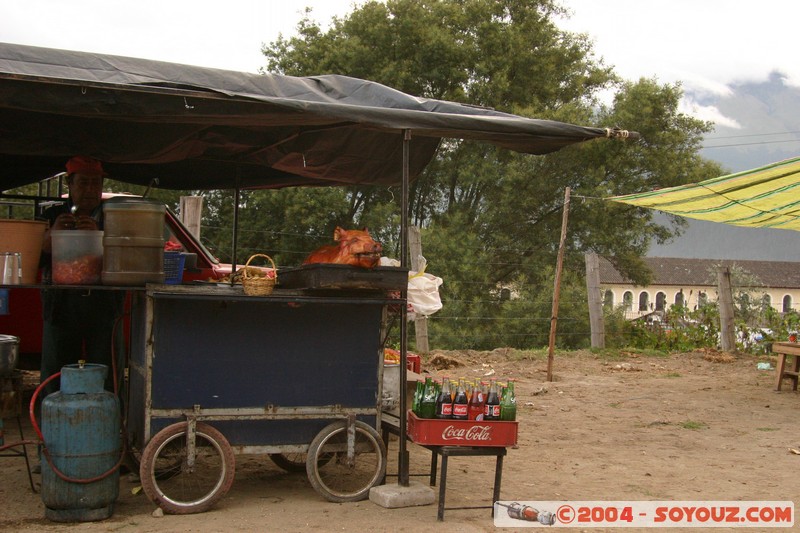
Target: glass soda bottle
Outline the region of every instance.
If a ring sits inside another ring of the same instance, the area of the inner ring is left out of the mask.
[[[483,390],[483,383],[476,382],[473,388],[472,394],[469,400],[468,409],[468,419],[471,420],[482,421],[484,417],[485,401],[485,394]]]
[[[484,413],[484,420],[500,420],[500,400],[496,380],[491,379],[489,385],[488,392],[486,398]]]
[[[415,414],[419,415],[419,411],[420,401],[424,388],[424,382],[421,380],[417,380],[416,387],[412,401],[412,410]]]
[[[436,406],[436,402],[437,398],[434,383],[432,377],[426,377],[422,396],[419,402],[419,411],[418,415],[420,418],[429,419],[435,418]]]
[[[437,399],[436,406],[435,417],[439,419],[447,419],[452,418],[453,412],[453,398],[451,392],[450,382],[448,377],[444,377],[442,383],[442,387]]]
[[[452,418],[458,420],[467,420],[468,416],[468,401],[465,388],[464,381],[460,379],[453,403],[452,412]]]
[[[500,415],[500,419],[504,421],[514,421],[516,417],[516,400],[514,386],[514,380],[509,380],[504,392],[501,404]]]

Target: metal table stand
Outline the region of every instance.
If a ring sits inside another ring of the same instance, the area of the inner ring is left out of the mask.
[[[21,421],[22,411],[23,381],[23,373],[19,370],[15,370],[12,375],[0,377],[0,445],[4,445],[3,434],[3,419],[10,418],[16,418],[20,438],[21,442],[25,440]],[[25,461],[29,482],[32,492],[37,492],[33,482],[30,464],[27,452],[27,446],[23,442],[21,451],[14,449],[10,449],[0,453],[0,457],[23,457]]]

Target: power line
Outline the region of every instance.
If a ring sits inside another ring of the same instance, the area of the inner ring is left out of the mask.
[[[765,136],[779,135],[794,134],[800,134],[800,131],[790,131],[786,132],[761,133],[749,134],[734,135],[722,136],[716,136],[712,138],[706,140],[726,139],[733,138],[754,137]]]
[[[749,146],[758,145],[762,145],[780,143],[794,142],[795,143],[800,142],[800,139],[793,139],[789,140],[769,141],[746,143],[739,143],[722,145],[708,146],[702,146],[702,149],[708,149],[728,147]]]

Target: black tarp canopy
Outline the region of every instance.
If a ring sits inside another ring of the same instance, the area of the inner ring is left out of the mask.
[[[132,58],[0,43],[0,192],[62,172],[67,158],[81,153],[100,159],[113,179],[146,186],[156,177],[161,188],[182,189],[271,188],[308,185],[395,184],[401,182],[403,163],[403,131],[410,131],[408,173],[413,180],[433,157],[442,137],[484,141],[522,153],[545,154],[584,140],[620,135],[626,132],[528,118],[462,104],[414,97],[377,83],[338,75],[303,77],[252,74]]]

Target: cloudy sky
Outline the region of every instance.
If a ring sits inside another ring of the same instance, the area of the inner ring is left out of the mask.
[[[305,6],[311,7],[313,18],[325,24],[333,15],[346,15],[360,0],[160,0],[115,1],[101,0],[26,0],[0,2],[0,41],[131,56],[253,72],[265,63],[259,50],[262,43],[272,41],[281,33],[291,36]],[[573,17],[562,25],[565,29],[587,33],[595,41],[597,53],[627,79],[656,76],[661,82],[681,81],[688,87],[716,92],[725,91],[725,83],[745,79],[765,79],[770,70],[779,69],[800,85],[800,63],[796,58],[795,36],[800,4],[786,0],[762,0],[755,2],[730,0],[564,0],[564,4],[573,11]]]
[[[655,75],[663,82],[681,81],[686,85],[711,91],[725,91],[725,84],[736,81],[763,81],[771,70],[781,70],[796,84],[800,86],[800,66],[796,58],[795,38],[797,17],[800,13],[800,4],[784,0],[762,0],[755,2],[729,0],[566,0],[566,4],[574,11],[574,17],[562,25],[565,29],[588,33],[596,43],[596,48],[623,77],[630,79]]]
[[[800,19],[800,3],[787,0],[763,0],[747,2],[740,0],[563,0],[563,4],[572,11],[572,18],[560,22],[562,29],[588,34],[594,42],[596,54],[626,80],[655,77],[660,83],[681,83],[689,97],[684,101],[684,111],[721,125],[736,126],[714,108],[701,105],[705,95],[727,95],[732,83],[765,81],[773,70],[784,73],[786,83],[800,87],[800,62],[797,58],[796,21]],[[0,3],[0,42],[6,42],[137,57],[256,73],[266,63],[260,52],[261,45],[275,40],[280,33],[290,37],[306,6],[312,8],[312,18],[324,24],[334,15],[347,15],[360,0],[119,0],[5,0]],[[704,241],[704,257],[732,257],[730,247],[709,256],[711,243]],[[800,260],[800,246],[769,246],[769,250],[784,249],[798,250],[797,257],[773,257],[777,259]],[[687,256],[679,251],[669,249],[660,255]],[[764,130],[743,131],[739,134],[764,134]],[[740,232],[767,231],[727,227]],[[743,238],[736,233],[734,243],[741,243]],[[741,170],[757,166],[743,163]],[[711,151],[710,158],[719,155],[719,151]],[[707,233],[703,226],[697,233]]]

